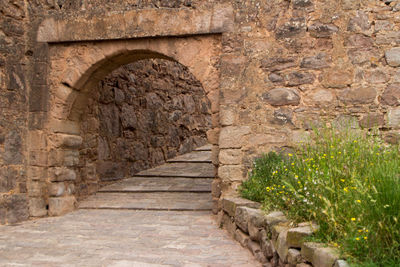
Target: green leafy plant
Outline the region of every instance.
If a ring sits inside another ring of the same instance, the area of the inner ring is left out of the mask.
[[[285,210],[290,218],[296,221],[314,221],[320,225],[320,229],[316,234],[315,238],[338,247],[347,258],[356,266],[400,266],[400,155],[398,146],[385,145],[376,133],[367,133],[353,129],[332,129],[324,128],[314,132],[314,139],[298,147],[294,153],[289,153],[284,156],[272,152],[255,161],[249,180],[242,184],[241,193],[243,197],[262,202],[265,209],[269,210],[276,209]]]

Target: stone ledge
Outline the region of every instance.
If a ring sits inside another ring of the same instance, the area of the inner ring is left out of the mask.
[[[210,9],[183,10],[163,9],[156,10],[152,9],[136,11],[134,10],[122,13],[114,13],[104,17],[90,17],[70,18],[48,17],[40,25],[38,30],[37,41],[51,43],[60,42],[83,41],[110,40],[151,37],[174,36],[182,36],[206,34],[214,34],[232,31],[234,18],[233,8],[229,5],[216,4]]]
[[[337,250],[324,244],[311,242],[304,242],[305,238],[310,236],[318,230],[319,226],[309,222],[301,223],[294,227],[292,222],[288,221],[283,212],[277,211],[266,214],[260,209],[260,204],[249,200],[238,197],[228,197],[222,199],[223,212],[221,210],[222,221],[222,225],[243,247],[247,247],[259,262],[266,266],[276,267],[277,266],[313,266],[317,267],[348,266],[347,262],[339,258],[339,254]]]

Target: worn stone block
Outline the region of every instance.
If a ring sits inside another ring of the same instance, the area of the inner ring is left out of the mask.
[[[382,95],[380,100],[382,104],[392,106],[396,106],[400,105],[400,83],[394,83],[388,85]]]
[[[311,57],[306,57],[302,59],[300,66],[302,68],[313,69],[317,70],[326,68],[330,66],[328,63],[328,57],[326,53],[320,53],[316,55]]]
[[[338,251],[332,248],[326,247],[322,247],[324,248],[317,248],[314,253],[312,262],[314,266],[327,267],[332,267],[336,261],[337,260],[339,259],[338,252]]]
[[[49,185],[49,192],[50,196],[55,197],[59,197],[65,194],[66,188],[64,182],[54,182]]]
[[[304,242],[301,247],[301,254],[304,259],[309,262],[313,262],[314,255],[316,250],[319,248],[323,248],[324,246],[324,244],[312,242]],[[333,266],[333,263],[332,264]]]
[[[288,229],[285,229],[280,232],[278,237],[276,241],[276,250],[281,260],[285,263],[287,262],[288,250],[289,248],[287,242],[287,235]]]
[[[22,163],[22,151],[23,147],[22,146],[22,139],[21,135],[18,131],[14,130],[11,130],[7,135],[6,133],[4,144],[4,150],[3,157],[4,163],[9,164],[18,164]]]
[[[331,37],[334,33],[337,33],[339,29],[335,25],[331,24],[314,23],[308,27],[308,31],[309,31],[311,36],[313,37],[322,38],[327,38]]]
[[[288,252],[288,263],[292,265],[297,265],[295,264],[301,263],[302,259],[301,260],[301,255],[300,250],[294,249],[289,249]]]
[[[43,182],[39,181],[30,181],[27,183],[27,187],[28,195],[31,197],[42,197],[45,193],[45,185]]]
[[[234,237],[236,232],[237,227],[234,221],[228,214],[224,213],[222,219],[222,224],[223,226],[228,232],[232,237]]]
[[[65,197],[53,197],[49,198],[49,203],[48,201],[49,206],[49,210],[48,212],[49,216],[59,216],[72,211],[75,209],[76,204],[76,200],[74,196],[67,196]]]
[[[395,128],[399,128],[400,126],[400,108],[390,108],[388,112],[388,123],[389,127]]]
[[[399,67],[400,65],[400,47],[396,47],[386,51],[385,53],[385,57],[388,64],[393,67]]]
[[[222,164],[231,165],[240,164],[242,160],[242,154],[240,149],[221,149],[219,153],[219,162]]]
[[[50,168],[49,173],[49,175],[50,181],[54,182],[73,181],[76,179],[76,174],[74,170],[63,167],[56,167],[54,168]]]
[[[47,179],[47,170],[44,168],[43,167],[29,166],[27,169],[27,174],[28,180],[37,181],[41,180],[45,180],[46,177]]]
[[[242,181],[245,179],[245,175],[241,165],[223,165],[218,168],[218,177],[221,178],[222,181],[231,181],[229,182],[238,181]]]
[[[354,77],[353,71],[350,69],[337,68],[333,68],[327,70],[323,72],[322,77],[322,82],[321,82],[324,87],[333,88],[344,88],[348,86],[353,83]]]
[[[287,233],[287,243],[289,247],[294,248],[301,248],[301,244],[303,243],[304,238],[311,236],[311,235],[319,229],[319,226],[312,224],[308,225],[289,229]]]
[[[248,235],[245,234],[242,230],[238,229],[237,228],[234,236],[235,240],[239,242],[243,247],[247,247],[249,240],[250,240]]]
[[[374,88],[370,87],[359,87],[355,88],[349,88],[344,90],[340,93],[338,95],[339,100],[343,101],[346,104],[351,104],[355,105],[362,104],[369,104],[374,102],[376,98],[377,94],[376,90]]]
[[[290,88],[277,88],[269,91],[265,93],[263,93],[262,98],[268,103],[273,106],[295,105],[298,105],[300,102],[300,97],[299,93],[295,90]]]
[[[235,216],[237,206],[238,207],[239,207],[243,206],[256,209],[260,207],[260,204],[256,202],[251,201],[246,199],[234,197],[225,197],[222,201],[223,208],[226,213],[233,217],[234,216]]]
[[[30,198],[29,201],[29,212],[30,216],[35,217],[42,217],[47,215],[46,203],[44,199],[42,198]]]
[[[261,211],[257,209],[253,209],[248,207],[242,206],[240,206],[236,208],[235,215],[235,221],[238,227],[242,229],[245,233],[249,233],[248,230],[248,226],[251,217],[261,216]]]
[[[288,221],[286,217],[282,212],[278,211],[275,211],[270,213],[265,216],[266,223],[269,227],[273,227],[272,226],[280,223],[284,223]]]
[[[53,146],[56,147],[72,149],[79,149],[82,144],[83,140],[82,136],[74,135],[59,134],[55,134],[50,136],[50,139]]]
[[[247,135],[251,132],[251,130],[249,126],[227,126],[229,127],[225,127],[221,128],[219,139],[219,145],[220,149],[229,148],[241,148],[243,144],[244,138]]]
[[[27,196],[24,194],[12,194],[14,195],[3,196],[5,203],[7,211],[6,214],[6,222],[10,224],[13,224],[20,221],[27,220],[29,216],[28,203]]]
[[[383,114],[371,113],[364,116],[363,117],[359,122],[361,127],[364,128],[370,128],[374,127],[383,126],[384,124],[384,118]]]

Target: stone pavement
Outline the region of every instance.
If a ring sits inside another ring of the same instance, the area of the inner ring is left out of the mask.
[[[154,171],[148,170],[134,177],[103,188],[100,192],[84,201],[80,205],[80,209],[64,216],[40,219],[11,226],[0,226],[0,266],[151,266],[240,266],[260,266],[248,250],[243,248],[223,230],[219,229],[211,213],[210,190],[210,170],[204,167],[209,158],[205,156],[206,150],[198,154],[198,160],[193,154],[180,157]],[[194,168],[193,164],[199,164],[200,171],[190,172]],[[159,170],[167,169],[165,176]],[[184,166],[180,171],[176,165]],[[172,172],[171,168],[177,171]]]

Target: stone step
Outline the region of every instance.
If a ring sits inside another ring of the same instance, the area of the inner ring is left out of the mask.
[[[193,150],[196,151],[211,151],[212,147],[212,146],[211,144],[207,144],[207,145],[202,146],[195,149]]]
[[[213,179],[207,178],[176,178],[154,177],[134,177],[132,178],[124,179],[117,183],[109,185],[104,187],[99,190],[101,192],[211,192],[211,184]]]
[[[155,210],[192,211],[196,211],[211,210],[212,204],[211,193],[188,193],[184,192],[174,193],[167,192],[157,193],[108,193],[98,192],[98,193],[89,197],[81,202],[79,206],[80,209],[112,209],[135,210]]]
[[[198,178],[214,178],[214,168],[213,164],[209,163],[190,163],[184,162],[186,163],[180,162],[182,163],[168,163],[154,168],[139,172],[135,177],[184,177],[189,178],[193,177]]]
[[[211,163],[211,151],[193,151],[193,152],[176,157],[172,159],[167,160],[167,162],[172,163],[186,162],[197,163]]]

